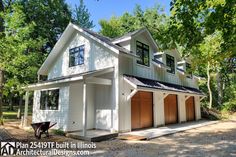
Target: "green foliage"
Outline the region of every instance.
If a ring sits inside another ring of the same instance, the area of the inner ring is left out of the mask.
[[[94,25],[92,20],[90,20],[90,14],[88,10],[85,5],[83,0],[80,0],[80,2],[79,6],[77,6],[75,5],[74,15],[75,13],[73,21],[81,27],[84,28],[90,29],[94,27],[96,25]]]
[[[2,115],[0,118],[0,125],[4,125],[4,119]]]
[[[171,42],[171,38],[168,32],[169,30],[169,17],[165,15],[162,8],[158,5],[155,6],[151,8],[145,9],[147,10],[142,10],[140,5],[136,5],[134,9],[132,14],[127,12],[123,14],[123,15],[119,17],[113,16],[108,20],[100,20],[99,23],[101,27],[100,33],[104,35],[112,38],[117,37],[144,27],[148,28],[151,33],[158,44],[159,48],[162,49],[173,48],[173,43]]]
[[[225,102],[222,107],[222,109],[223,111],[236,112],[236,99],[232,100],[228,101],[230,102]]]
[[[72,20],[72,16],[71,18],[72,13],[70,9],[69,8],[68,4],[65,3],[65,0],[52,0],[54,1],[48,0],[20,0],[19,3],[24,6],[23,7],[23,11],[25,15],[26,19],[25,22],[28,24],[32,22],[36,23],[35,24],[34,30],[30,33],[30,37],[33,39],[41,38],[44,39],[44,43],[38,51],[38,52],[49,53],[70,21]]]
[[[6,79],[4,87],[4,95],[6,96],[10,93],[14,94],[18,93],[19,94],[22,92],[21,87],[25,84],[31,83],[36,81],[37,70],[42,61],[45,57],[45,55],[37,52],[42,46],[45,41],[41,38],[32,39],[31,34],[35,27],[35,22],[26,23],[26,17],[24,13],[21,5],[15,3],[11,5],[11,7],[2,12],[1,16],[4,20],[4,32],[1,32],[2,36],[0,39],[0,67],[4,68],[5,74]]]
[[[65,134],[65,132],[60,129],[53,129],[52,132],[56,135],[64,136]]]

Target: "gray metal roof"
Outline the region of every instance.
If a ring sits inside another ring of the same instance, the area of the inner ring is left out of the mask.
[[[203,93],[198,89],[190,87],[183,86],[175,84],[168,83],[155,80],[148,79],[135,76],[129,75],[125,75],[123,76],[131,82],[140,87],[144,87],[158,89],[162,90],[178,92],[185,93],[200,95],[203,95],[204,97],[204,93]]]

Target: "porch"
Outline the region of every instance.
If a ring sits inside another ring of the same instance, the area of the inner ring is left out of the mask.
[[[118,133],[111,133],[110,131],[102,130],[87,130],[87,132],[86,136],[84,136],[82,131],[67,133],[66,136],[72,138],[76,139],[83,140],[91,142],[98,142],[106,140],[117,137],[118,135]]]

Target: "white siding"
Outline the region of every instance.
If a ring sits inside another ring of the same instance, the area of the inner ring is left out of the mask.
[[[201,115],[200,102],[200,97],[198,96],[194,96],[195,104],[195,116],[196,120],[197,120],[201,119]]]
[[[185,95],[183,94],[178,94],[178,119],[180,123],[183,122],[187,121],[186,120],[186,110]]]
[[[165,124],[164,108],[164,96],[162,92],[154,92],[153,94],[153,98],[154,108],[153,112],[154,118],[153,116],[154,120],[154,127],[161,126]]]
[[[38,90],[34,91],[34,99],[33,112],[32,121],[33,123],[46,121],[50,121],[54,123],[56,122],[57,124],[52,128],[60,129],[67,132],[68,113],[69,99],[69,87],[60,87],[59,98],[59,106],[58,110],[40,110],[40,97],[41,93],[40,90]]]
[[[118,59],[114,56],[118,54],[116,54],[107,48],[106,48],[100,44],[92,40],[88,39],[81,35],[81,34],[77,33],[73,38],[72,36],[72,40],[68,42],[65,46],[66,47],[60,51],[62,51],[51,68],[48,75],[48,79],[75,74],[101,69],[114,66],[115,60]],[[85,45],[84,63],[83,65],[73,66],[74,67],[69,67],[69,49],[76,47],[81,45]]]
[[[82,130],[83,128],[83,82],[79,83],[74,83],[70,85],[70,95],[69,104],[68,121],[67,126],[68,124],[68,130],[71,131]],[[95,86],[87,84],[87,106],[88,104],[87,111],[87,129],[91,129],[95,128],[94,123],[94,87]]]

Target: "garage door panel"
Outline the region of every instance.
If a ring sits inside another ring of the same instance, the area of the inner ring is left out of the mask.
[[[152,102],[153,101],[149,100],[144,99],[146,100],[141,100],[141,117],[140,115],[141,121],[140,119],[141,125],[140,123],[141,127],[141,128],[150,127],[152,126],[153,118],[153,109]]]
[[[140,115],[139,102],[140,101],[136,99],[132,99],[131,104],[132,102],[131,111],[131,125],[132,129],[136,129],[140,127],[140,118],[139,120]]]
[[[148,127],[152,127],[153,121],[153,109],[152,100],[153,102],[152,96],[152,92],[145,92],[142,91],[138,92],[132,97],[131,102],[131,125],[132,129],[144,128]]]
[[[177,99],[177,95],[171,94],[169,94],[164,100],[164,106],[165,120],[165,124],[170,124],[177,123],[178,121],[178,114]]]
[[[192,96],[188,98],[185,103],[186,107],[186,119],[187,121],[191,121],[195,120],[195,112],[194,97]]]

